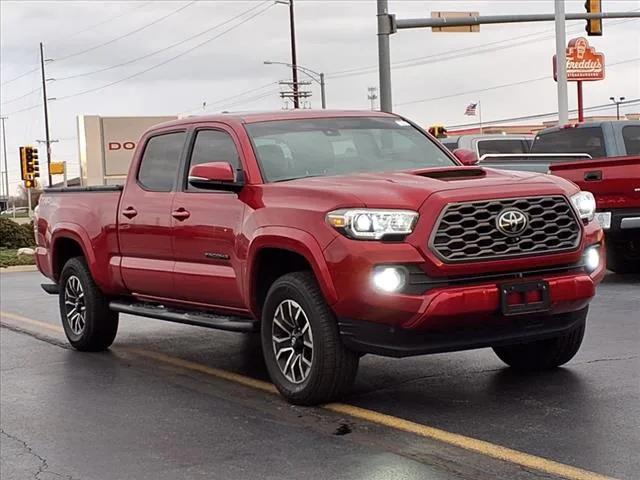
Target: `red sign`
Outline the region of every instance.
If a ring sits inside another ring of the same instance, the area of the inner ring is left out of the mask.
[[[590,46],[587,39],[581,37],[570,40],[566,52],[567,81],[592,81],[603,80],[605,77],[605,62],[604,53],[596,52],[595,48]],[[553,59],[554,77],[557,82],[556,56],[554,55]]]

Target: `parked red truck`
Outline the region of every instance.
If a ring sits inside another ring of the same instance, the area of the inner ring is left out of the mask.
[[[463,165],[431,136],[406,119],[383,112],[299,111],[187,118],[153,127],[140,140],[124,187],[50,189],[42,196],[36,222],[38,268],[55,283],[42,286],[51,293],[58,292],[63,327],[71,344],[79,350],[107,349],[116,336],[119,312],[240,332],[261,331],[265,361],[274,384],[290,402],[312,405],[338,398],[353,382],[363,352],[399,357],[490,346],[511,367],[523,370],[553,368],[570,360],[581,346],[589,302],[604,273],[603,232],[594,218],[594,197],[560,177]]]
[[[591,192],[595,197],[597,210],[596,216],[605,232],[607,247],[607,265],[610,270],[619,273],[640,273],[640,156],[633,156],[606,158],[550,165],[550,172],[575,183],[583,190]]]

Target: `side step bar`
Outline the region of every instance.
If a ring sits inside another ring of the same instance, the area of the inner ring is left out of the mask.
[[[43,283],[42,285],[41,283],[41,287],[46,293],[55,295],[59,294],[59,287],[57,284],[51,283]]]
[[[197,310],[183,310],[175,308],[166,307],[158,304],[130,302],[124,301],[111,301],[109,306],[112,310],[123,313],[173,322],[236,332],[254,332],[259,331],[259,324],[256,320],[239,317],[219,315]]]

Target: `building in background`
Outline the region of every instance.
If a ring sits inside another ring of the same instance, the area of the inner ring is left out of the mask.
[[[177,116],[131,117],[104,117],[93,115],[82,115],[77,117],[78,139],[79,145],[80,185],[85,186],[119,184],[124,182],[138,141],[142,134],[151,126],[178,118]]]

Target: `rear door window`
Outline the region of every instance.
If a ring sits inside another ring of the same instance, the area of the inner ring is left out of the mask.
[[[625,146],[626,154],[629,155],[640,155],[640,125],[630,125],[622,128],[622,134]]]
[[[601,127],[588,127],[584,128],[567,128],[543,134],[537,136],[532,146],[531,153],[584,153],[588,154],[593,158],[598,158],[605,157],[606,153],[603,135]]]
[[[149,139],[146,144],[138,174],[138,181],[141,186],[150,191],[168,192],[172,190],[177,178],[181,155],[184,145],[186,134],[185,132],[177,132],[154,136]]]

